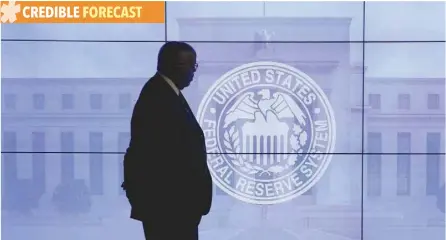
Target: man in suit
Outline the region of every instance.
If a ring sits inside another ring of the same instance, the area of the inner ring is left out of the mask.
[[[124,158],[124,181],[123,186],[131,206],[131,218],[142,222],[146,239],[151,240],[198,240],[198,226],[203,215],[207,215],[210,210],[212,199],[212,182],[208,167],[204,135],[200,126],[181,92],[193,79],[197,67],[195,50],[188,44],[183,42],[168,42],[159,49],[157,73],[144,85],[134,108],[131,123],[131,140]]]

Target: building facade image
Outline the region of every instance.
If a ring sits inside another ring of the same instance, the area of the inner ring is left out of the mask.
[[[385,239],[390,236],[410,238],[412,233],[435,240],[444,237],[444,223],[439,220],[443,215],[436,205],[438,191],[445,182],[444,146],[445,142],[445,77],[377,77],[368,75],[367,51],[362,51],[363,43],[349,43],[350,19],[304,18],[187,18],[178,20],[180,38],[191,39],[197,31],[212,31],[212,26],[223,26],[213,40],[218,41],[220,36],[231,34],[235,31],[260,40],[265,43],[191,43],[199,55],[199,68],[194,82],[184,93],[195,113],[211,85],[225,73],[243,64],[262,61],[279,62],[296,68],[308,75],[323,91],[331,104],[336,120],[336,146],[329,168],[315,185],[301,196],[282,204],[264,206],[242,203],[215,186],[213,210],[202,223],[203,239],[270,239],[274,237],[281,239],[311,239],[360,239],[367,236],[371,239]],[[93,197],[92,211],[86,215],[88,219],[100,219],[103,228],[127,221],[129,207],[121,187],[123,155],[128,144],[130,121],[133,105],[146,78],[2,78],[2,85],[2,174],[3,189],[12,189],[17,179],[31,179],[35,190],[42,194],[39,205],[34,214],[59,219],[50,200],[59,183],[82,178]],[[273,40],[303,35],[310,25],[314,34],[330,34],[340,43],[278,43]],[[410,229],[422,229],[417,233]],[[364,222],[361,230],[361,217]]]

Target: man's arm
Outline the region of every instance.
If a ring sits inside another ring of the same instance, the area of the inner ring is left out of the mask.
[[[164,179],[170,175],[173,162],[178,160],[179,155],[178,146],[179,132],[177,126],[174,121],[173,111],[172,107],[162,103],[163,102],[147,93],[142,93],[135,105],[131,123],[131,143],[124,159],[124,170],[125,186],[128,196],[140,199],[144,199],[148,197],[153,201],[161,200],[159,197],[165,195],[166,188]]]

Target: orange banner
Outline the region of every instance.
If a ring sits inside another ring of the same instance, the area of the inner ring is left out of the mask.
[[[4,23],[165,23],[165,2],[161,1],[0,1],[1,7],[1,22]]]

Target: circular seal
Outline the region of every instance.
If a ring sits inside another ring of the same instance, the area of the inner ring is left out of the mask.
[[[226,193],[240,200],[255,204],[274,204],[287,201],[306,192],[320,179],[330,162],[336,138],[334,113],[324,92],[311,78],[302,72],[288,65],[274,62],[255,62],[240,66],[228,72],[216,81],[203,98],[198,111],[198,120],[205,134],[208,157],[208,164],[214,183]]]

